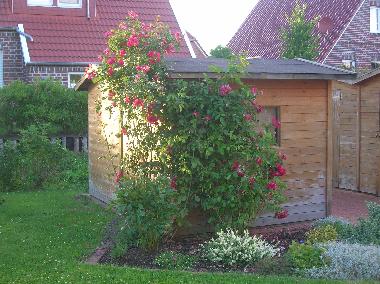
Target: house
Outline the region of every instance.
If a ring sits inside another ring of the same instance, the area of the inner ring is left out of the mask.
[[[51,77],[60,81],[64,84],[72,87],[80,78],[89,64],[98,62],[98,56],[105,47],[104,33],[114,27],[127,16],[128,11],[132,10],[140,14],[143,21],[152,22],[158,14],[164,23],[168,24],[173,31],[180,31],[181,29],[168,0],[153,0],[148,2],[144,1],[106,0],[0,0],[0,86],[15,80],[21,80],[29,82],[37,78],[44,78]],[[186,33],[182,29],[185,40],[180,50],[176,55],[180,57],[196,57]]]
[[[319,55],[316,59],[317,62],[338,67],[346,67],[353,70],[356,66],[359,70],[377,68],[380,63],[380,0],[300,0],[300,4],[307,4],[306,15],[307,20],[318,18],[318,23],[313,33],[319,38]],[[227,45],[236,53],[247,52],[250,57],[277,58],[281,56],[282,45],[279,35],[281,29],[287,26],[287,15],[291,14],[297,0],[260,0]]]
[[[346,82],[335,82],[333,85],[333,106],[336,119],[334,126],[334,166],[333,181],[334,187],[373,194],[380,196],[380,68],[367,73],[354,80]]]
[[[258,103],[264,106],[266,111],[271,112],[276,115],[282,126],[277,136],[277,142],[281,151],[287,154],[286,166],[288,173],[285,178],[288,186],[287,194],[288,201],[285,207],[289,212],[289,217],[281,220],[274,218],[273,214],[264,214],[260,216],[254,225],[259,226],[309,220],[325,217],[328,213],[331,204],[332,180],[332,156],[333,134],[331,129],[333,124],[332,101],[332,85],[334,80],[347,80],[355,78],[355,73],[300,59],[289,60],[279,59],[254,59],[249,61],[248,72],[244,79],[249,85],[254,86],[263,91],[264,95],[257,97]],[[117,112],[113,113],[111,118],[105,109],[107,100],[101,100],[104,96],[108,97],[108,92],[102,92],[99,86],[84,78],[76,88],[89,91],[89,186],[90,194],[107,203],[114,197],[115,185],[112,177],[122,154],[125,150],[121,138],[116,137],[113,133],[120,133]],[[208,58],[204,59],[180,58],[168,58],[167,62],[170,72],[169,76],[173,79],[196,79],[203,78],[205,74],[210,78],[217,76],[208,66],[212,65],[227,69],[227,61],[223,59]],[[115,147],[111,147],[113,159],[100,159],[109,149],[105,142],[105,137]],[[103,103],[100,118],[96,111],[96,100]],[[105,130],[101,125],[107,125]]]

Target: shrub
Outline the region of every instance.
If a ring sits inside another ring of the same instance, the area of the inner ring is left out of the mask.
[[[61,169],[61,164],[65,155],[65,150],[58,144],[51,143],[46,134],[46,129],[43,127],[31,126],[26,130],[21,131],[20,139],[17,146],[7,144],[0,155],[2,160],[6,160],[0,164],[0,172],[5,174],[0,176],[0,181],[2,185],[2,189],[6,191],[23,190],[34,190],[39,189],[51,178],[57,175]]]
[[[353,236],[351,239],[352,241],[363,244],[373,244],[380,245],[380,204],[372,202],[367,202],[368,214],[368,218],[359,219],[358,223],[354,226],[353,231]]]
[[[163,269],[176,270],[188,270],[192,268],[197,259],[195,256],[192,256],[174,252],[164,252],[154,259],[154,264]]]
[[[322,255],[325,250],[314,245],[308,244],[304,244],[293,242],[289,247],[286,256],[291,264],[293,268],[300,270],[306,269],[314,267],[319,267],[324,265],[324,260],[322,259]]]
[[[314,222],[313,226],[314,228],[318,228],[323,227],[329,225],[335,228],[336,231],[338,235],[338,239],[348,239],[352,237],[352,232],[353,228],[352,224],[348,221],[344,219],[335,217],[333,216],[328,216],[330,217],[323,218],[318,220]]]
[[[243,57],[233,57],[224,71],[213,67],[219,78],[187,81],[169,79],[167,66],[162,59],[163,55],[172,53],[180,44],[180,34],[172,34],[168,27],[158,20],[151,24],[142,23],[136,14],[131,11],[125,21],[107,33],[108,46],[101,56],[101,64],[97,67],[91,66],[86,72],[88,78],[95,81],[103,92],[97,103],[97,115],[121,114],[118,124],[119,129],[113,133],[108,145],[112,148],[113,135],[126,141],[126,148],[120,163],[115,165],[116,184],[121,184],[122,194],[118,194],[116,205],[129,213],[124,216],[138,216],[139,220],[135,219],[125,221],[132,230],[138,232],[138,242],[151,247],[170,231],[176,220],[181,219],[182,210],[174,210],[156,197],[159,193],[153,193],[141,187],[162,188],[165,192],[170,191],[162,183],[169,184],[176,192],[168,202],[186,207],[187,211],[197,208],[203,210],[210,223],[218,228],[245,228],[262,210],[269,210],[274,213],[281,211],[281,204],[285,200],[284,191],[286,186],[281,178],[286,172],[283,166],[284,155],[278,153],[272,133],[272,126],[262,126],[257,123],[257,114],[263,109],[256,101],[257,90],[246,85],[241,79],[249,62]],[[142,189],[133,197],[141,207],[132,206],[128,198],[123,198],[123,192],[133,196],[132,185]],[[145,212],[149,207],[160,218],[145,219]],[[283,211],[275,216],[282,218],[287,217],[287,212]],[[123,184],[128,180],[137,180],[127,185],[128,191]],[[279,122],[273,119],[273,125],[279,127]],[[141,229],[149,224],[150,228]]]
[[[52,143],[47,136],[46,128],[42,126],[38,127],[33,125],[22,131],[21,132],[20,139],[16,146],[6,142],[4,149],[0,151],[0,191],[14,191],[39,190],[45,187],[65,188],[86,185],[88,179],[87,160],[87,156],[79,156],[64,149],[58,143]]]
[[[356,244],[338,242],[336,243],[330,243],[322,246],[325,248],[324,257],[329,258],[329,266],[307,269],[304,273],[306,277],[315,278],[323,278],[347,280],[366,279],[373,279],[380,280],[380,247]]]
[[[337,240],[338,235],[336,229],[331,225],[326,225],[321,227],[313,229],[307,233],[307,243],[312,244],[320,243],[324,243]]]
[[[182,209],[177,197],[178,192],[172,189],[166,179],[158,176],[153,182],[150,178],[131,179],[127,179],[120,183],[120,188],[117,192],[117,198],[116,207],[117,211],[124,219],[126,233],[124,242],[136,245],[146,249],[155,249],[164,237],[170,236],[173,231],[173,225],[179,222],[181,217],[186,212]]]
[[[216,240],[215,238],[205,243],[202,247],[203,254],[206,259],[221,266],[232,268],[241,268],[253,264],[259,260],[268,257],[273,257],[280,252],[280,249],[268,243],[260,237],[256,236],[251,237],[248,232],[248,230],[244,231],[243,235],[239,235],[239,232],[228,229],[225,231],[218,231]]]
[[[22,130],[26,130],[29,126],[50,123],[46,129],[48,135],[65,134],[83,134],[87,133],[87,94],[83,92],[77,92],[71,89],[66,88],[59,83],[51,80],[44,80],[28,84],[18,81],[12,83],[0,89],[0,137],[14,136],[18,136]]]

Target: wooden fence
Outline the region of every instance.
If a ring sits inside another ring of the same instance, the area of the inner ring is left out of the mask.
[[[64,148],[77,153],[83,152],[87,153],[88,151],[88,137],[86,136],[69,135],[65,135],[63,136],[51,137],[50,139],[52,143],[56,143],[58,141],[63,147]],[[8,138],[0,138],[0,150],[3,149],[5,143],[9,141],[16,146],[18,142],[18,138],[14,137],[10,137]]]

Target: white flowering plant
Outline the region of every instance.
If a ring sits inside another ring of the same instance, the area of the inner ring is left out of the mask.
[[[245,230],[242,235],[237,231],[230,229],[224,230],[217,232],[217,238],[212,239],[201,246],[203,257],[211,262],[224,267],[235,268],[242,268],[251,265],[264,258],[273,257],[280,253],[281,249],[267,242],[259,236],[250,236],[248,230]]]

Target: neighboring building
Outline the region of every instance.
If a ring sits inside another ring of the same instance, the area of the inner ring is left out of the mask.
[[[307,4],[306,16],[308,21],[319,17],[318,24],[314,32],[319,38],[319,55],[316,60],[321,63],[353,69],[356,65],[360,69],[369,69],[378,67],[380,63],[380,0],[302,0],[298,2]],[[247,52],[250,57],[277,58],[281,56],[282,45],[279,34],[281,29],[286,27],[287,23],[286,19],[295,6],[296,0],[260,0],[231,40],[228,45],[235,53]]]
[[[37,78],[44,78],[51,77],[60,81],[71,88],[83,74],[87,64],[98,62],[97,57],[105,47],[104,33],[114,27],[125,18],[130,10],[137,12],[145,22],[152,22],[158,14],[164,23],[168,24],[173,31],[181,31],[180,27],[168,0],[154,0],[147,2],[139,0],[130,1],[122,0],[0,0],[0,86],[15,80],[21,80],[29,82]],[[184,57],[195,57],[195,53],[185,32],[185,40],[181,49],[175,56]]]
[[[187,35],[188,37],[195,54],[196,58],[204,58],[208,57],[208,55],[207,53],[200,44],[197,39],[193,35],[188,32],[187,31]]]

